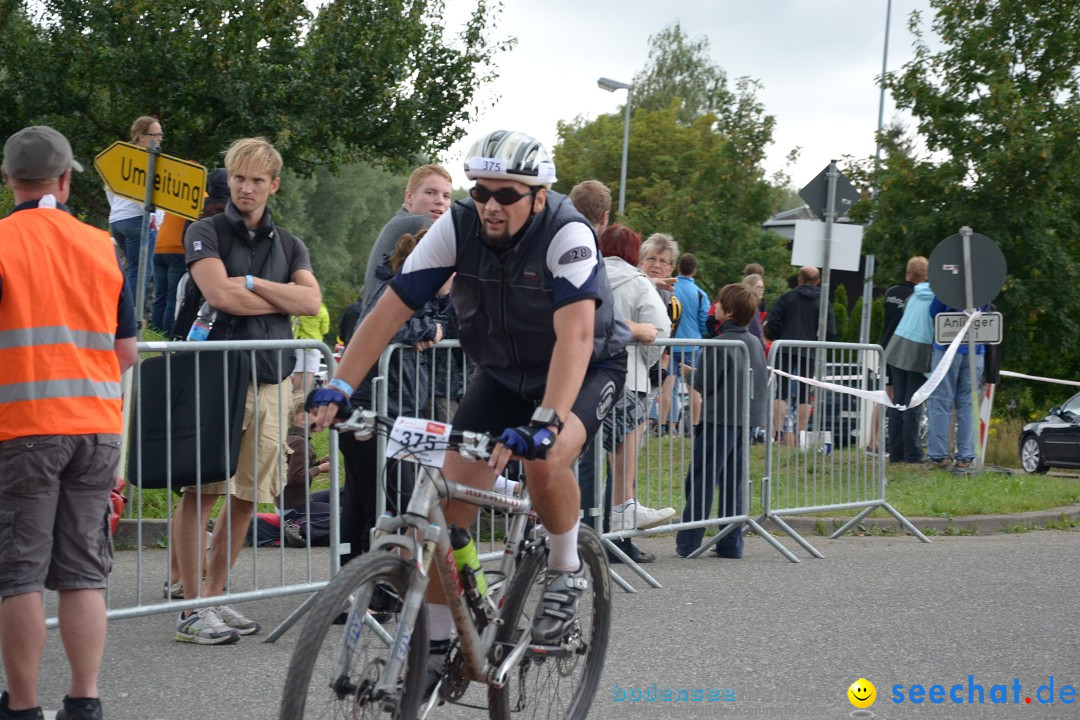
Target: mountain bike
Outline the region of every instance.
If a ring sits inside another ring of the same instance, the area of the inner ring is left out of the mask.
[[[472,683],[485,684],[490,718],[586,718],[601,675],[609,636],[611,609],[611,587],[606,556],[599,539],[588,527],[579,526],[579,549],[589,587],[581,597],[577,621],[557,645],[533,645],[530,627],[546,582],[546,536],[533,511],[525,479],[516,496],[478,489],[446,480],[441,471],[443,453],[452,450],[468,461],[485,461],[494,442],[487,434],[454,431],[446,424],[412,418],[393,419],[360,410],[335,427],[370,439],[375,432],[387,433],[388,456],[414,460],[419,468],[405,514],[379,518],[371,551],[347,564],[318,595],[294,650],[284,688],[280,718],[425,718],[442,703],[468,704],[464,698]],[[479,592],[476,574],[468,565],[458,568],[442,508],[449,498],[499,510],[510,516],[498,569],[485,569],[487,591]],[[443,589],[456,630],[440,674],[429,670],[429,646],[425,591],[433,574]],[[344,626],[333,623],[348,608]]]

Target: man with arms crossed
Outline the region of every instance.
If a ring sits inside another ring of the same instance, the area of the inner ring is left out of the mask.
[[[209,340],[292,340],[290,315],[317,315],[322,299],[305,244],[274,224],[266,202],[279,188],[282,158],[273,145],[263,138],[248,138],[235,141],[225,155],[230,200],[222,214],[193,223],[184,236],[189,270],[207,302],[219,312]],[[281,446],[268,438],[284,438],[287,425],[282,426],[282,397],[290,394],[278,387],[292,368],[292,351],[256,351],[255,357],[256,384],[248,388],[237,472],[230,481],[185,487],[173,524],[173,538],[187,599],[193,598],[198,587],[202,598],[223,594],[231,566],[235,563],[247,533],[256,502],[273,503],[280,491]],[[181,613],[177,621],[176,640],[201,644],[229,644],[260,629],[258,624],[226,605]],[[212,505],[223,495],[230,496],[214,530],[205,578],[198,573],[203,539]],[[252,267],[252,257],[266,256],[260,267]]]
[[[132,301],[108,234],[77,221],[63,204],[69,199],[72,169],[82,172],[65,137],[50,127],[33,126],[13,134],[3,146],[2,179],[13,191],[16,208],[0,222],[0,599],[0,645],[8,688],[0,697],[0,719],[43,719],[37,699],[38,674],[46,639],[43,589],[58,590],[60,633],[71,668],[71,684],[57,717],[63,720],[101,720],[97,682],[106,639],[106,608],[102,590],[112,566],[112,546],[107,525],[108,496],[115,481],[122,429],[120,376],[136,359],[136,331]]]
[[[549,534],[547,587],[533,626],[534,643],[556,644],[574,622],[580,598],[588,586],[577,548],[579,493],[572,466],[620,392],[624,381],[629,330],[614,314],[611,290],[598,258],[593,230],[565,196],[550,191],[556,171],[544,146],[524,133],[495,131],[476,140],[465,160],[466,177],[476,181],[468,199],[456,205],[432,226],[374,309],[356,329],[363,342],[351,343],[329,387],[314,392],[309,400],[318,430],[328,426],[347,408],[352,384],[362,379],[401,324],[456,272],[450,297],[460,320],[460,341],[467,355],[479,366],[453,419],[456,429],[502,433],[488,464],[464,463],[457,455],[448,455],[443,470],[449,479],[488,489],[512,457],[522,457],[535,505]],[[453,621],[437,584],[430,585],[428,594],[430,633],[434,648],[449,639]],[[446,512],[447,522],[468,528],[476,517],[476,507],[452,501]]]

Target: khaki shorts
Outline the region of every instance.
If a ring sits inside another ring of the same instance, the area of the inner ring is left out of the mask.
[[[282,384],[259,384],[256,397],[256,386],[251,386],[247,395],[242,430],[240,452],[236,473],[229,481],[183,487],[183,493],[194,493],[200,489],[203,495],[232,495],[242,500],[261,503],[273,503],[280,493],[287,423],[284,422],[283,414],[288,406],[291,395]],[[258,403],[258,414],[257,423],[255,410],[256,398]],[[258,483],[256,494],[256,479]]]
[[[0,598],[43,590],[102,589],[112,568],[113,550],[108,528],[109,492],[114,487],[120,454],[120,436],[107,434],[29,436],[0,442]]]

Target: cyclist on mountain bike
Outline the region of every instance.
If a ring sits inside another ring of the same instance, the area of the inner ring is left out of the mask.
[[[557,644],[573,623],[587,581],[577,549],[579,492],[572,466],[622,390],[630,332],[615,311],[610,287],[598,255],[594,231],[566,197],[550,190],[556,169],[542,143],[520,132],[494,131],[475,141],[465,160],[466,177],[476,182],[466,198],[437,220],[390,283],[390,288],[355,332],[362,342],[351,342],[329,387],[314,391],[307,402],[319,430],[348,415],[352,384],[360,382],[399,327],[456,272],[450,297],[459,318],[461,347],[478,368],[453,419],[454,429],[489,432],[499,439],[488,465],[464,462],[454,454],[447,456],[443,470],[448,479],[488,489],[512,457],[522,458],[532,499],[548,533],[547,585],[532,629],[535,644]],[[453,623],[440,586],[434,582],[428,589],[429,626],[433,650],[449,639]],[[447,522],[466,528],[475,521],[477,507],[452,501],[446,511]]]

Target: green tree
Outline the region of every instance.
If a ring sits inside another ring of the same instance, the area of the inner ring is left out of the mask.
[[[1080,299],[1073,291],[1080,283],[1080,107],[1080,3],[1047,3],[1036,0],[931,0],[935,47],[925,40],[922,17],[915,12],[908,23],[915,36],[915,57],[900,70],[883,79],[899,107],[914,116],[914,134],[925,144],[926,154],[920,157],[896,130],[882,135],[886,158],[875,175],[868,161],[865,169],[880,192],[866,210],[875,218],[866,235],[866,245],[878,256],[880,280],[901,276],[907,256],[929,253],[938,242],[966,225],[994,240],[1002,248],[1010,268],[1006,287],[996,302],[1005,317],[1004,368],[1033,374],[1073,379],[1080,375]],[[1040,404],[1061,396],[1060,389],[1040,387],[1034,393]]]
[[[321,167],[305,178],[286,169],[279,193],[271,200],[276,221],[304,240],[310,251],[313,268],[322,288],[324,299],[332,319],[332,333],[336,334],[338,321],[344,309],[355,300],[360,291],[370,252],[379,231],[401,205],[408,174],[391,172],[367,163],[351,163],[334,170]]]
[[[709,113],[719,115],[730,107],[736,99],[728,89],[726,72],[710,59],[710,42],[707,37],[690,38],[684,33],[680,23],[676,21],[649,39],[650,48],[648,62],[645,68],[635,75],[633,83],[636,106],[647,110],[665,110],[675,100],[678,104],[678,121],[683,124],[691,124],[696,118]]]
[[[367,159],[401,169],[457,141],[474,112],[475,90],[492,76],[492,57],[512,43],[487,40],[499,9],[479,0],[463,27],[455,34],[443,25],[441,0],[330,0],[314,16],[303,0],[40,0],[3,3],[0,12],[0,77],[5,95],[0,107],[0,137],[31,124],[51,124],[69,137],[77,156],[86,161],[126,134],[135,116],[157,114],[166,128],[165,152],[212,166],[220,165],[220,153],[237,137],[260,135],[270,138],[284,155],[286,167],[305,177],[321,167]],[[81,206],[103,213],[105,208],[99,181],[92,172],[78,179],[74,191]]]
[[[627,170],[626,207],[620,220],[645,235],[660,231],[674,235],[682,251],[698,255],[700,283],[713,292],[725,283],[741,280],[743,265],[754,260],[770,268],[780,268],[785,251],[782,238],[762,231],[760,225],[774,212],[780,197],[778,188],[766,178],[761,165],[775,122],[757,99],[758,82],[740,77],[733,91],[727,87],[725,73],[709,59],[707,38],[688,40],[677,23],[651,38],[649,65],[635,76]],[[560,181],[556,189],[566,191],[582,180],[596,178],[608,183],[615,195],[620,172],[624,114],[620,111],[591,120],[579,119],[558,124],[559,139],[554,151]]]

